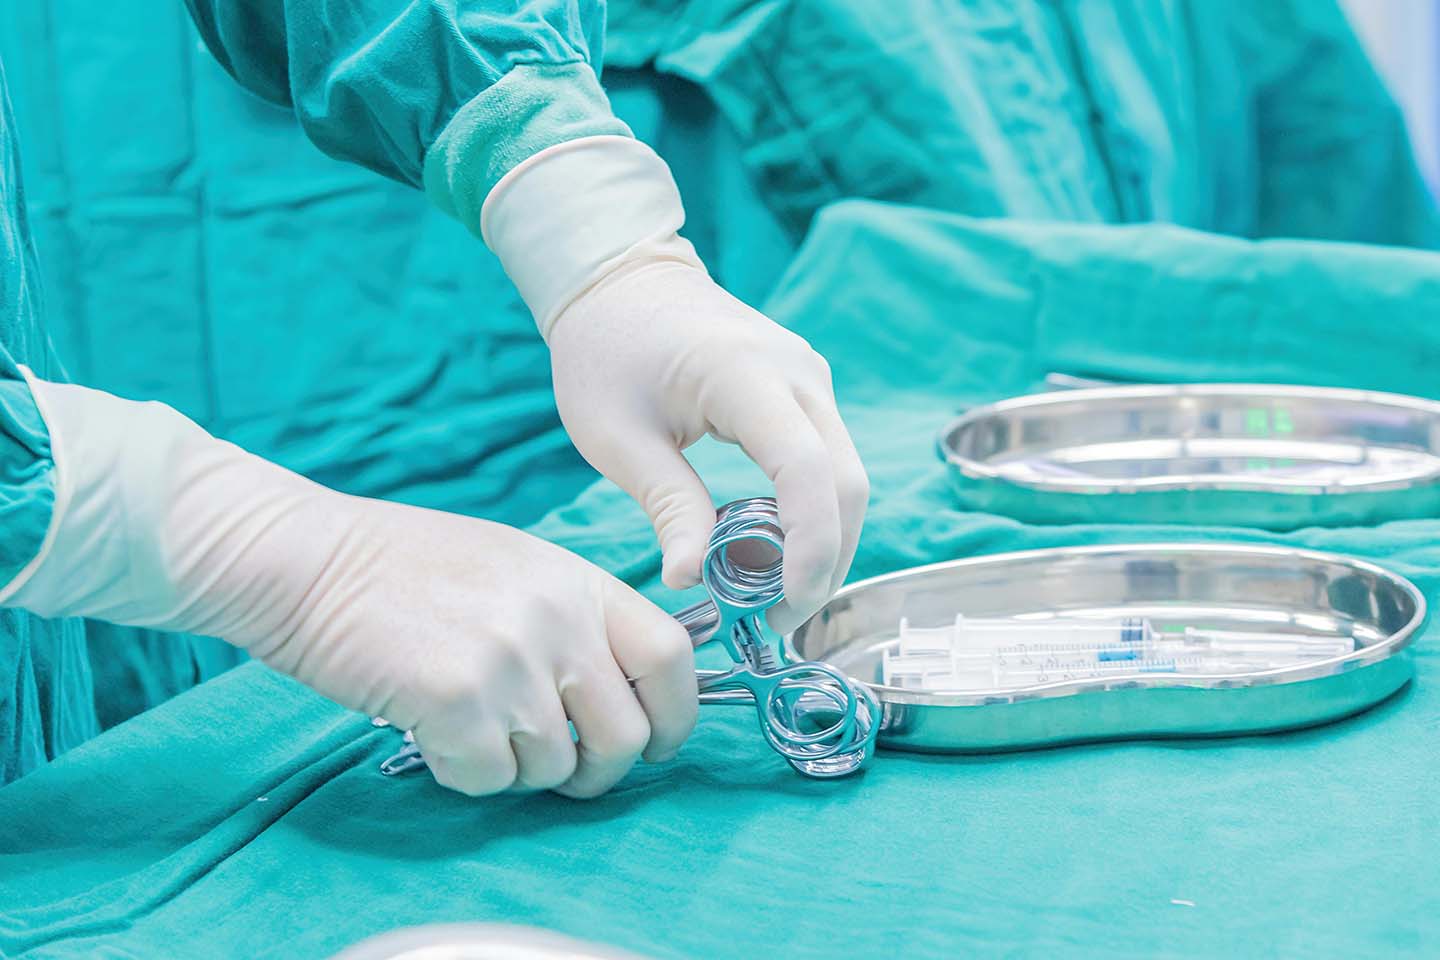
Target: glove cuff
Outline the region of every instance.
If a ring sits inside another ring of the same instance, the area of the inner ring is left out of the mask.
[[[83,616],[129,625],[208,633],[241,643],[241,628],[260,611],[269,614],[282,605],[256,602],[243,590],[264,584],[269,574],[263,563],[240,563],[268,531],[284,528],[310,491],[322,488],[217,439],[166,404],[130,402],[101,391],[27,378],[50,434],[56,479],[55,505],[43,547],[5,602],[45,617]],[[282,549],[271,549],[267,565],[296,567],[292,580],[301,581],[323,566],[326,537],[301,531]]]
[[[704,270],[692,246],[677,234],[684,221],[683,203],[668,166],[651,148],[637,140],[618,136],[592,136],[562,143],[537,153],[508,172],[485,199],[480,220],[482,238],[499,259],[534,316],[542,337],[548,339],[557,318],[578,296],[623,264],[646,260],[673,260]]]
[[[69,470],[62,465],[63,457],[60,452],[61,440],[56,436],[37,387],[40,382],[26,365],[18,364],[18,368],[35,408],[44,424],[53,468],[50,473],[53,498],[49,517],[38,549],[8,582],[0,585],[0,606],[20,605],[13,598],[29,582],[51,553],[70,498]]]
[[[586,63],[516,64],[501,79],[460,108],[426,152],[422,177],[424,191],[442,211],[456,218],[472,233],[479,233],[482,202],[504,174],[528,158],[556,144],[599,135],[630,136],[630,129],[614,115],[593,69]]]
[[[46,617],[83,616],[124,624],[217,636],[255,651],[259,645],[285,644],[300,622],[326,601],[319,580],[334,567],[340,545],[352,531],[352,515],[334,506],[349,500],[215,437],[164,403],[134,403],[92,389],[31,379],[30,385],[50,433],[56,476],[56,505],[45,544],[27,576],[5,603]]]
[[[144,407],[83,387],[41,381],[26,369],[25,376],[49,433],[55,468],[55,504],[43,546],[4,602],[46,617],[97,614],[124,593],[131,563],[128,530],[135,510],[127,505],[124,495],[127,446],[143,442],[149,433],[135,429],[142,421],[126,412]],[[141,457],[156,455],[157,451],[145,450]]]

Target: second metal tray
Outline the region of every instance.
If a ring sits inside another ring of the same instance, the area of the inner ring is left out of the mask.
[[[825,660],[872,686],[883,704],[880,746],[928,752],[992,752],[1104,739],[1236,735],[1291,729],[1335,720],[1373,706],[1402,687],[1414,674],[1410,644],[1425,615],[1425,599],[1410,581],[1364,561],[1312,551],[1238,544],[1145,544],[1041,550],[956,560],[866,580],[843,588],[819,613],[785,640],[792,658]],[[1147,617],[1158,628],[1188,627],[1352,637],[1357,645],[1354,653],[1286,668],[1223,676],[1156,674],[1056,682],[1003,692],[929,693],[881,685],[882,652],[895,644],[902,616],[919,627],[951,623],[957,612],[974,617]]]
[[[1041,523],[1109,521],[1232,524],[1284,529],[1317,524],[1366,524],[1405,517],[1440,516],[1440,403],[1401,395],[1343,389],[1241,384],[1105,387],[1024,396],[972,410],[948,424],[939,437],[939,453],[948,462],[956,491],[965,507]]]

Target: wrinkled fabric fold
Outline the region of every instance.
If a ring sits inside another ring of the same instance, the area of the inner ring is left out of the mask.
[[[58,378],[65,372],[52,350],[43,317],[38,262],[30,227],[15,140],[15,126],[4,69],[0,66],[0,591],[7,593],[35,567],[49,531],[56,504],[56,469],[49,431],[21,368],[24,363]],[[0,784],[19,777],[94,735],[99,729],[83,622],[76,620],[44,620],[20,610],[0,609]]]
[[[604,3],[600,0],[533,0],[507,6],[480,2],[392,4],[369,0],[338,5],[282,0],[186,0],[197,27],[216,60],[242,85],[270,102],[291,108],[308,137],[325,152],[425,190],[440,208],[475,230],[485,193],[508,169],[535,152],[567,139],[604,134],[629,135],[626,127],[614,117],[596,79],[603,57]]]
[[[1106,744],[978,758],[880,753],[863,778],[808,784],[767,751],[746,711],[704,707],[696,734],[672,764],[636,769],[612,795],[581,805],[545,794],[468,800],[419,777],[385,779],[377,769],[400,739],[254,663],[175,699],[0,792],[0,950],[22,956],[272,955],[317,960],[383,928],[461,918],[535,924],[658,958],[740,958],[839,943],[858,954],[979,955],[1148,957],[1184,948],[1197,955],[1426,953],[1440,938],[1440,898],[1426,880],[1440,851],[1434,803],[1440,772],[1431,760],[1440,699],[1433,626],[1418,640],[1416,682],[1391,701],[1348,721],[1292,734],[1224,740]],[[828,351],[848,422],[870,470],[874,501],[853,576],[862,578],[928,562],[1021,549],[1156,540],[1269,542],[1367,557],[1414,580],[1433,604],[1440,596],[1440,518],[1279,534],[1247,529],[1109,524],[1040,527],[957,509],[932,440],[957,407],[1031,389],[1081,335],[1106,346],[1107,370],[1142,378],[1224,331],[1267,339],[1264,355],[1238,347],[1210,360],[1215,375],[1373,385],[1385,336],[1366,352],[1363,333],[1390,319],[1419,352],[1440,346],[1431,324],[1440,255],[1319,243],[1258,244],[1171,228],[1007,223],[858,200],[826,211],[766,308]],[[673,611],[688,599],[659,585],[659,554],[646,516],[611,485],[598,483],[530,528],[618,573]],[[1170,346],[1132,342],[1143,317],[1195,309],[1221,292],[1250,309],[1222,311],[1210,332],[1175,327]],[[753,494],[764,481],[736,450],[706,442],[693,451],[719,499]],[[1400,369],[1394,388],[1440,397],[1418,364]],[[1116,280],[1150,278],[1130,305],[1104,299]],[[1325,281],[1348,287],[1345,301],[1327,305]],[[746,902],[746,923],[716,904]],[[1387,889],[1386,897],[1353,897],[1354,889]],[[1331,338],[1347,316],[1357,333]]]

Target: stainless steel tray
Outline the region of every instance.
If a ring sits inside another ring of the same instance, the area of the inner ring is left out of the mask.
[[[1282,529],[1315,524],[1365,524],[1404,517],[1440,516],[1440,403],[1407,396],[1345,389],[1239,384],[1120,386],[1071,390],[1020,397],[971,410],[950,423],[939,436],[939,453],[948,462],[956,491],[965,507],[1044,524],[1105,521],[1233,524]]]
[[[1037,550],[952,561],[862,581],[844,588],[814,617],[785,640],[793,658],[826,660],[872,686],[883,703],[881,746],[927,752],[993,752],[1095,740],[1238,735],[1291,729],[1332,721],[1363,710],[1393,694],[1413,676],[1410,642],[1425,617],[1425,599],[1409,581],[1370,563],[1334,555],[1288,548],[1221,544],[1150,544]],[[1161,674],[1052,683],[1004,693],[929,693],[884,686],[880,683],[882,651],[895,644],[901,617],[920,627],[950,623],[958,611],[973,617],[1148,616],[1159,629],[1186,626],[1346,636],[1356,639],[1355,653],[1282,669],[1226,676]]]
[[[367,939],[336,954],[331,960],[519,960],[642,960],[639,956],[618,949],[580,941],[540,928],[500,923],[439,923],[400,928]]]

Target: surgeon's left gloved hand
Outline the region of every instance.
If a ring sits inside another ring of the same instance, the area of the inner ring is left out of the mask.
[[[838,413],[827,364],[804,340],[732,297],[711,279],[689,243],[677,234],[684,218],[680,198],[667,166],[648,146],[624,136],[596,136],[563,143],[533,156],[508,173],[487,196],[481,216],[482,233],[528,304],[551,351],[555,391],[561,419],[577,448],[589,463],[631,495],[651,517],[664,554],[663,580],[677,590],[694,584],[715,517],[712,497],[681,452],[706,434],[739,444],[774,484],[786,540],[784,579],[786,601],[770,611],[771,626],[783,632],[798,626],[841,585],[853,558],[868,498],[867,476]]]

